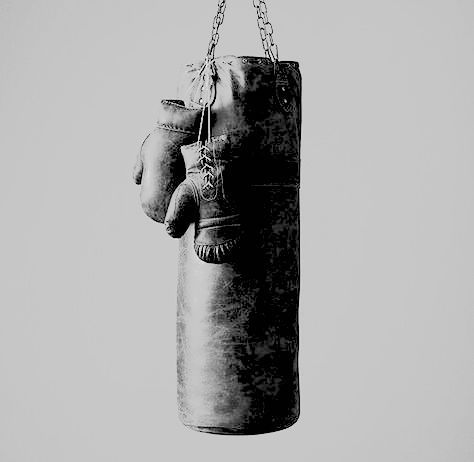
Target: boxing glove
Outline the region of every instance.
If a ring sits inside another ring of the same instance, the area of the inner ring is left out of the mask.
[[[168,233],[176,239],[184,235],[190,223],[195,222],[194,250],[199,258],[208,263],[224,263],[235,257],[241,241],[241,204],[245,194],[244,178],[241,171],[243,162],[242,148],[239,142],[226,135],[220,135],[204,143],[199,142],[180,148],[186,168],[186,179],[179,184],[172,196],[165,219],[165,226]]]
[[[184,107],[184,102],[179,100],[163,100],[160,105],[158,119],[155,128],[146,138],[143,143],[136,162],[133,175],[136,184],[141,184],[141,201],[142,207],[147,216],[158,222],[163,223],[172,193],[185,177],[185,167],[180,150],[181,146],[197,140],[199,128],[201,110]]]

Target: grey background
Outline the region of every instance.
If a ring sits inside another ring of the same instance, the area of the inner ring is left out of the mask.
[[[0,0],[1,289],[0,294],[0,462],[208,461],[467,462],[474,460],[473,339],[474,277],[474,1],[408,0],[268,1],[281,58],[302,62],[304,109],[301,200],[302,214],[301,369],[302,415],[297,425],[283,432],[255,437],[222,437],[191,432],[177,422],[175,398],[175,311],[176,243],[142,213],[130,172],[140,143],[153,123],[160,98],[173,97],[183,64],[200,59],[205,53],[216,1],[139,1]],[[251,2],[230,1],[216,54],[262,55]]]

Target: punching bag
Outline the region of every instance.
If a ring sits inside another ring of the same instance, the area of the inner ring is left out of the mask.
[[[168,143],[160,143],[140,158],[165,167],[159,174],[161,185],[143,185],[159,196],[149,201],[167,209],[164,221],[167,232],[179,241],[177,316],[177,364],[179,417],[185,425],[199,431],[228,434],[253,434],[275,431],[291,426],[299,417],[298,348],[299,258],[299,194],[301,115],[301,77],[297,61],[279,61],[264,1],[254,1],[266,57],[231,56],[215,57],[214,52],[226,2],[221,0],[214,20],[212,37],[205,60],[186,67],[179,91],[181,114],[172,127],[178,133],[196,134],[193,143],[183,139],[179,151],[162,148]],[[183,170],[175,172],[165,166],[180,164]],[[175,187],[171,197],[163,192]]]

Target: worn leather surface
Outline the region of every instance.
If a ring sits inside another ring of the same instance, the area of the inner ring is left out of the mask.
[[[190,227],[183,225],[178,234],[184,233],[180,240],[177,321],[177,357],[179,414],[183,423],[195,429],[208,432],[246,434],[267,432],[289,427],[299,416],[298,339],[299,259],[299,181],[301,114],[301,78],[297,62],[280,62],[277,68],[267,58],[224,56],[216,59],[212,90],[212,137],[223,137],[240,146],[238,152],[244,166],[239,175],[243,200],[241,216],[242,239],[238,253],[229,261],[217,264],[207,263],[199,258],[194,247],[195,234],[199,229],[199,216],[194,211],[187,217]],[[187,66],[179,95],[189,107],[199,108],[202,94],[201,62]],[[184,206],[184,214],[193,209]]]
[[[182,153],[186,167],[186,178],[176,189],[171,199],[165,221],[167,232],[173,237],[181,237],[191,222],[196,222],[194,248],[199,258],[208,263],[222,263],[234,260],[240,250],[241,238],[241,205],[245,200],[248,188],[245,176],[245,151],[241,140],[233,139],[225,134],[203,143],[198,142],[182,147]]]
[[[194,142],[198,138],[199,125],[201,110],[184,107],[184,102],[179,100],[163,100],[160,105],[157,123],[152,131],[146,138],[139,153],[133,174],[135,182],[141,185],[141,202],[144,212],[152,219],[163,224],[171,196],[178,185],[185,177],[185,168],[180,149],[182,145]]]

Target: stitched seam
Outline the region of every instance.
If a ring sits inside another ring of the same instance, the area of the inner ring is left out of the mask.
[[[255,426],[243,424],[241,425],[233,425],[229,427],[215,425],[200,425],[189,423],[181,416],[181,420],[184,425],[191,428],[200,429],[209,429],[214,431],[218,434],[230,435],[237,434],[248,435],[246,434],[255,435],[262,434],[262,427],[264,432],[269,432],[283,430],[290,427],[298,421],[299,417],[299,413],[294,415],[275,420],[272,424],[266,425],[263,427],[257,425]],[[256,433],[252,432],[254,428],[258,429]],[[247,433],[250,429],[251,433]]]
[[[270,64],[271,63],[273,64],[270,58],[266,57],[252,56],[240,56],[230,55],[227,55],[223,56],[215,57],[214,60],[215,61],[227,59],[237,59],[260,60],[264,60]],[[185,67],[189,67],[194,66],[199,69],[202,65],[202,61],[198,61],[200,62],[189,63],[185,65]],[[279,64],[282,64],[286,65],[290,64],[295,64],[299,67],[299,62],[289,60],[291,61],[279,61]]]
[[[268,344],[269,347],[277,347],[277,346],[281,347],[281,345],[279,341],[272,342],[271,340],[269,341],[266,339],[262,339],[260,340],[253,340],[245,342],[231,342],[233,341],[226,342],[222,342],[222,344],[227,346],[228,345],[234,346],[235,345],[249,345],[264,344]],[[290,345],[296,349],[298,349],[299,345],[299,339],[297,338],[288,338],[286,342],[287,345]]]
[[[234,215],[229,215],[224,217],[206,218],[200,220],[199,224],[206,226],[210,226],[207,224],[211,223],[212,224],[216,223],[221,224],[223,221],[228,222],[232,220],[240,220],[240,214],[232,214]]]
[[[197,132],[184,130],[176,127],[171,126],[171,125],[157,123],[157,128],[163,129],[165,130],[178,132],[188,134],[193,135],[197,134],[195,133]]]
[[[225,131],[219,135],[211,136],[210,140],[207,141],[207,144],[216,144],[220,142],[224,142],[228,140],[227,139],[228,134],[239,133],[239,129],[234,130],[229,132]],[[191,148],[197,146],[200,142],[201,141],[197,141],[190,144],[187,144],[182,147],[188,148]]]
[[[230,239],[218,243],[210,244],[204,242],[200,242],[197,238],[195,241],[195,244],[199,246],[214,247],[218,247],[231,242],[236,242],[239,238],[237,237],[235,238]],[[208,229],[210,228],[205,228]]]
[[[199,189],[195,182],[193,178],[189,177],[187,178],[189,179],[193,192],[193,194],[196,205],[198,208],[200,205],[200,200]]]
[[[179,108],[180,109],[186,110],[189,111],[198,111],[201,109],[197,108],[192,108],[184,106],[182,106],[176,103],[169,101],[162,101],[163,106],[164,105],[167,105]]]
[[[241,226],[242,225],[236,223],[234,224],[222,224],[210,226],[202,226],[201,227],[199,222],[197,226],[200,231],[208,230],[212,230],[226,228],[232,227],[233,228],[240,228]],[[227,242],[235,240],[235,238],[233,238],[226,241],[220,242],[213,245],[218,245],[223,244]]]

